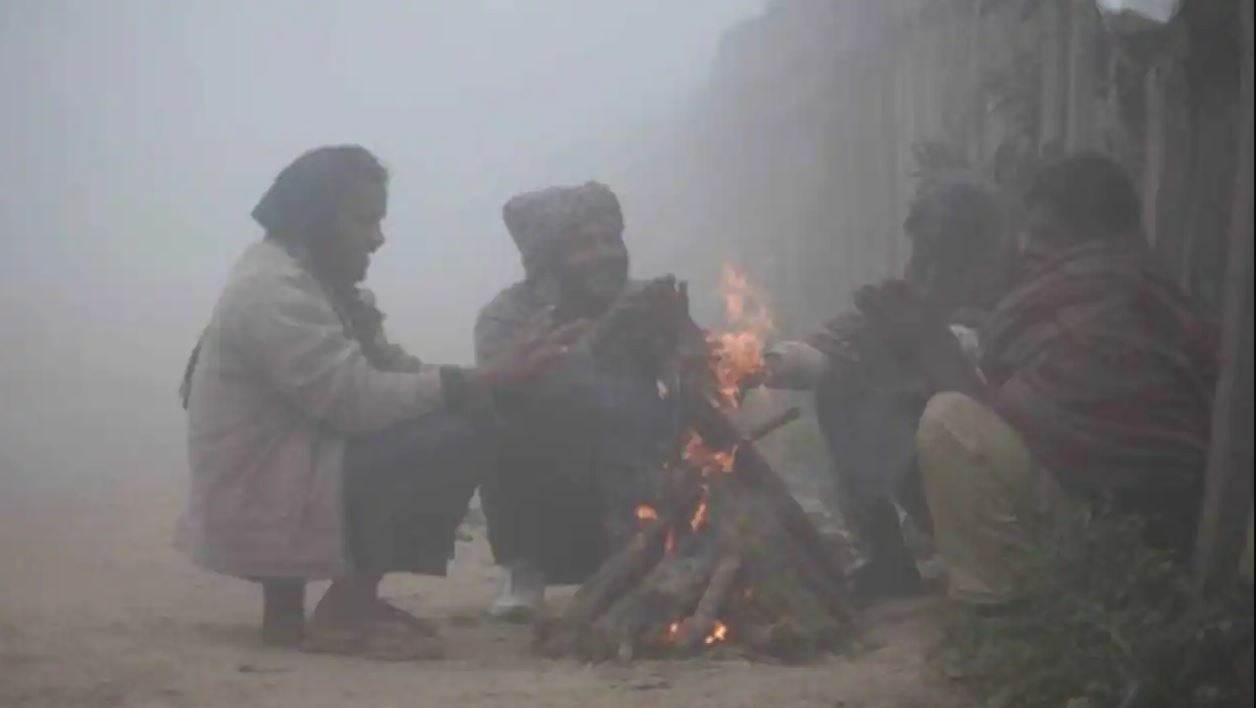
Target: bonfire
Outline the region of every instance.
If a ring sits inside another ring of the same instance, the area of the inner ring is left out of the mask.
[[[697,346],[678,345],[670,374],[660,379],[660,395],[680,395],[681,423],[673,455],[662,466],[659,502],[636,507],[637,533],[580,588],[562,615],[539,628],[538,645],[549,656],[574,656],[594,661],[616,658],[683,656],[727,646],[743,653],[791,659],[829,650],[850,633],[851,617],[845,593],[841,550],[820,534],[753,442],[798,416],[795,409],[744,432],[734,422],[744,385],[762,373],[762,348],[773,322],[765,300],[736,269],[725,268],[722,279],[727,330],[704,333]],[[689,323],[687,298],[681,283],[675,301],[684,321]]]

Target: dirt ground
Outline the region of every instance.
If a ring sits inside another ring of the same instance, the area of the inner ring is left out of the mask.
[[[165,418],[151,423],[98,410],[78,410],[71,416],[91,432],[92,444],[67,445],[34,419],[10,410],[4,413],[5,443],[0,449],[0,706],[182,708],[198,706],[367,707],[380,706],[607,706],[925,708],[963,705],[926,661],[935,633],[936,604],[929,601],[886,606],[868,614],[858,647],[849,654],[795,667],[713,659],[594,666],[542,659],[529,651],[529,630],[485,621],[481,615],[495,588],[495,577],[481,527],[462,543],[448,579],[397,577],[386,580],[385,594],[404,607],[440,620],[449,658],[429,663],[391,664],[261,649],[256,636],[261,594],[250,584],[197,571],[170,547],[171,532],[184,498],[180,434]],[[156,470],[141,463],[157,457],[172,463]]]

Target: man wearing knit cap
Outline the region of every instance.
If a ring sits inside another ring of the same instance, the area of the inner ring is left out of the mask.
[[[601,346],[593,333],[571,347],[561,364],[517,393],[499,399],[497,409],[504,422],[499,465],[483,482],[481,490],[494,556],[503,569],[503,585],[490,613],[500,619],[527,621],[542,604],[546,584],[579,583],[598,566],[631,523],[635,504],[648,498],[647,470],[656,465],[666,447],[669,403],[657,387],[657,373],[629,348]],[[554,187],[515,196],[502,209],[505,223],[522,256],[526,278],[502,291],[480,312],[475,331],[477,362],[493,362],[511,341],[562,322],[585,319],[605,324],[650,288],[628,280],[629,257],[622,237],[624,223],[618,199],[606,185],[592,182],[577,186]]]

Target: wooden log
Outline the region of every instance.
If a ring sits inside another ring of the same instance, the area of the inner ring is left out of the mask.
[[[691,652],[702,647],[707,638],[711,636],[715,629],[715,624],[729,599],[741,567],[740,557],[734,553],[723,556],[716,565],[706,589],[693,614],[682,622],[674,638],[676,650],[680,652]]]
[[[804,565],[819,572],[826,580],[815,585],[825,588],[830,602],[845,607],[844,590],[846,579],[839,549],[821,535],[805,512],[793,497],[784,481],[778,476],[752,442],[745,440],[731,418],[708,397],[703,396],[696,402],[691,400],[688,405],[694,413],[695,426],[705,440],[736,440],[736,454],[733,476],[756,491],[772,509],[772,515],[777,518],[810,562]],[[847,621],[851,615],[849,609],[843,609],[840,614]]]
[[[779,520],[828,578],[833,587],[840,588],[845,584],[845,571],[840,562],[841,554],[819,532],[790,492],[784,481],[780,479],[752,442],[742,440],[736,447],[736,457],[733,475],[760,492],[770,504]],[[690,404],[702,426],[699,431],[705,440],[739,440],[743,438],[729,416],[708,399]]]
[[[540,628],[537,644],[542,652],[552,657],[572,653],[586,628],[601,614],[627,592],[658,563],[664,552],[665,540],[672,522],[671,518],[660,518],[651,522],[618,553],[606,562],[593,577],[581,586],[560,618],[551,626]]]
[[[633,659],[643,650],[662,653],[671,648],[669,627],[691,614],[707,588],[715,561],[713,544],[708,544],[706,548],[690,549],[686,552],[667,555],[644,576],[631,591],[622,597],[593,624],[579,647],[581,656],[590,660],[603,660],[613,656],[625,661]]]
[[[808,551],[798,543],[798,538],[786,528],[773,501],[734,478],[713,489],[711,500],[723,545],[738,550],[746,573],[746,585],[753,594],[755,602],[766,606],[766,616],[774,622],[785,616],[792,616],[806,626],[846,625],[850,623],[850,611],[846,604],[843,584],[835,581],[822,570]]]
[[[764,438],[783,427],[801,418],[801,409],[795,406],[787,409],[781,413],[757,424],[744,434],[745,441],[755,442]]]

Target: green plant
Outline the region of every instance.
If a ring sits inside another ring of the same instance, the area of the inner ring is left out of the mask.
[[[1236,661],[1252,643],[1252,601],[1250,588],[1236,588],[1231,592],[1203,596],[1174,556],[1148,547],[1142,540],[1142,524],[1133,519],[1102,517],[1078,511],[1061,520],[1026,557],[1015,603],[1000,612],[973,613],[958,610],[948,625],[947,659],[983,693],[998,696],[1002,705],[1030,708],[1063,708],[1071,699],[1086,698],[1090,705],[1148,708],[1217,708],[1241,705]]]

